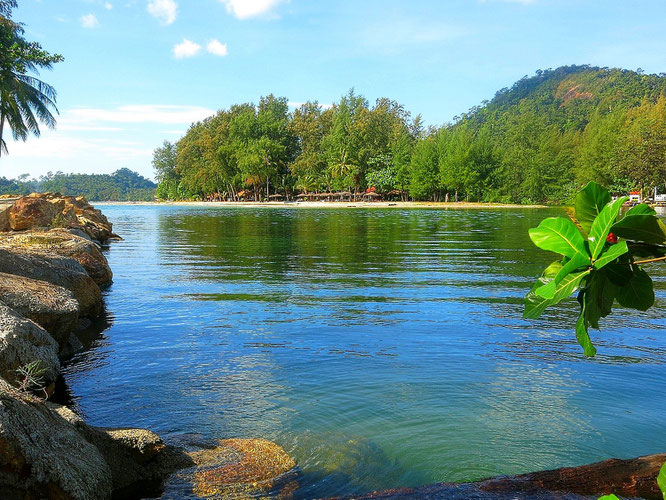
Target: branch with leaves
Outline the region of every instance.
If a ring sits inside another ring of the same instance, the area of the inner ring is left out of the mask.
[[[621,197],[612,201],[608,190],[591,181],[575,198],[575,222],[566,217],[553,217],[543,220],[537,228],[530,229],[529,234],[531,239],[539,248],[561,254],[561,258],[548,266],[524,300],[524,318],[537,319],[547,307],[558,303],[577,292],[580,312],[576,325],[576,336],[586,355],[595,356],[596,350],[587,331],[591,327],[599,330],[599,319],[609,315],[616,300],[621,306],[646,311],[654,304],[654,293],[652,280],[640,265],[666,259],[666,227],[656,215],[655,210],[645,203],[639,204],[630,209],[620,218],[621,208],[629,198]]]

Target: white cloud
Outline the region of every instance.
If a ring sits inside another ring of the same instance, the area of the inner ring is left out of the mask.
[[[83,15],[80,19],[81,25],[82,27],[90,29],[95,28],[99,26],[99,22],[95,15],[93,13],[89,13],[91,14]]]
[[[107,10],[111,10],[113,9],[113,5],[109,2],[105,2],[104,7]]]
[[[228,56],[228,51],[227,44],[223,44],[216,39],[213,39],[207,44],[206,49],[211,54],[219,56]]]
[[[163,25],[169,25],[176,21],[178,4],[173,0],[151,0],[148,2],[147,9],[148,13],[160,21]]]
[[[227,11],[231,13],[239,19],[244,19],[264,15],[270,12],[275,6],[284,1],[285,0],[220,0],[225,4]]]
[[[171,124],[189,124],[203,119],[215,113],[215,111],[207,108],[196,106],[168,105],[142,105],[126,105],[111,109],[85,108],[73,108],[63,114],[60,124],[83,126],[87,125],[96,126],[106,123],[148,123]]]
[[[181,43],[177,44],[173,48],[173,54],[175,58],[179,59],[192,57],[196,55],[201,50],[201,46],[196,43],[184,38]]]

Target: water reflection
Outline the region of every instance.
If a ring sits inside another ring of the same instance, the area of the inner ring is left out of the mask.
[[[657,395],[666,381],[666,337],[660,334],[666,325],[658,308],[644,314],[619,310],[593,336],[601,353],[592,361],[583,357],[571,331],[576,315],[569,302],[552,309],[541,322],[522,320],[522,296],[551,257],[530,245],[526,230],[558,210],[439,211],[435,210],[319,210],[108,206],[105,211],[126,240],[113,245],[107,254],[116,279],[105,298],[116,319],[102,343],[66,371],[67,381],[94,425],[147,426],[169,437],[191,431],[215,438],[260,437],[275,440],[295,457],[302,470],[300,496],[306,498],[444,481],[471,480],[490,475],[589,462],[613,456],[635,456],[666,449],[662,428],[665,405]],[[657,267],[657,302],[662,306],[664,273]]]

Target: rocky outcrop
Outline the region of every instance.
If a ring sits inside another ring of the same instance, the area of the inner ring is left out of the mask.
[[[79,229],[58,229],[46,231],[11,233],[0,233],[0,247],[12,249],[19,249],[23,252],[58,256],[71,258],[79,262],[89,276],[101,287],[105,286],[111,283],[113,275],[106,258],[102,253],[98,245],[86,234]]]
[[[62,287],[47,282],[4,273],[0,273],[0,300],[5,304],[24,317],[33,321],[46,330],[56,341],[61,348],[67,344],[70,334],[75,327],[79,317],[79,305],[72,292]]]
[[[58,345],[48,332],[33,322],[23,317],[0,301],[0,376],[11,382],[16,381],[18,368],[38,360],[45,371],[43,375],[44,383],[48,385],[54,381],[60,372],[60,365],[58,357]]]
[[[83,266],[74,259],[43,254],[26,252],[19,248],[15,249],[0,248],[0,272],[43,281],[62,287],[72,292],[80,307],[80,315],[86,317],[98,317],[102,310],[102,302],[100,288],[88,274]]]
[[[96,241],[104,242],[113,237],[117,237],[112,231],[112,225],[100,210],[94,208],[84,197],[64,196],[58,193],[33,193],[14,201],[6,210],[0,210],[0,231],[16,231],[31,230],[43,228],[59,228],[79,229]]]

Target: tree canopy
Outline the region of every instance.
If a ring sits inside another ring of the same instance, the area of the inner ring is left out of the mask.
[[[5,124],[8,125],[15,140],[26,140],[30,134],[40,135],[40,123],[53,128],[56,122],[51,110],[57,113],[56,102],[56,92],[54,88],[34,76],[39,74],[39,69],[50,69],[53,64],[64,60],[61,55],[47,53],[39,43],[27,41],[24,37],[24,30],[22,24],[14,22],[11,18],[13,8],[17,7],[17,2],[13,0],[0,0],[0,154],[7,151],[7,145],[3,137]]]
[[[352,89],[329,108],[313,100],[289,111],[286,98],[269,95],[258,102],[233,105],[192,126],[180,140],[170,146],[169,175],[160,179],[161,160],[157,160],[160,199],[201,199],[213,194],[235,200],[240,191],[250,192],[256,200],[273,193],[293,196],[296,192],[359,191],[374,187],[381,193],[396,192],[415,200],[465,199],[474,201],[533,203],[559,203],[572,200],[576,190],[592,180],[609,186],[614,193],[666,186],[666,76],[625,70],[582,66],[567,66],[527,76],[445,125],[425,130],[420,116],[413,117],[400,103],[381,97],[372,105]],[[163,154],[164,146],[155,151],[156,158]]]

